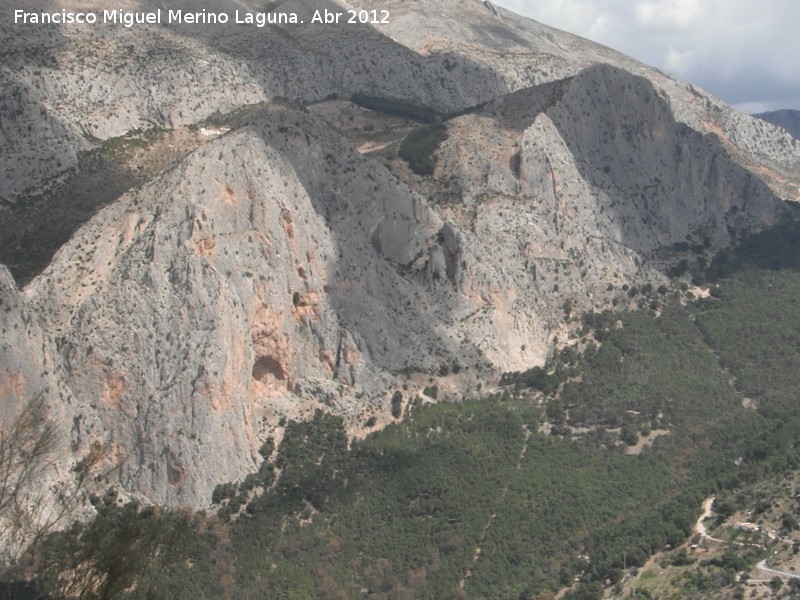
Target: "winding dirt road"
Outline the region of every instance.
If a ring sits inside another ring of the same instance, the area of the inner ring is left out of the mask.
[[[747,545],[740,542],[727,541],[712,537],[708,533],[703,521],[711,515],[715,498],[713,496],[706,499],[703,504],[703,512],[696,522],[694,529],[696,533],[709,540],[721,543],[737,545],[742,546]],[[756,565],[756,569],[760,571],[768,574],[791,579],[800,579],[800,574],[777,570],[770,567],[766,564],[766,558]]]
[[[800,574],[792,573],[778,570],[771,568],[766,565],[766,558],[757,564],[756,567],[758,570],[769,574],[791,579],[800,579]]]
[[[708,518],[711,514],[713,509],[713,504],[716,498],[712,496],[706,499],[703,503],[703,512],[698,519],[694,527],[695,532],[699,534],[706,539],[720,543],[730,543],[739,544],[735,542],[729,542],[710,536],[704,524],[704,520]]]

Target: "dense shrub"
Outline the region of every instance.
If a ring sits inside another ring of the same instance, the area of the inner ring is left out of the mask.
[[[357,105],[377,112],[410,119],[420,122],[430,124],[435,123],[443,118],[443,114],[433,109],[427,107],[416,105],[400,100],[371,96],[359,93],[355,93],[350,100]]]
[[[411,131],[402,142],[399,151],[399,156],[408,163],[410,170],[419,175],[433,175],[436,162],[434,154],[441,144],[447,137],[446,125],[438,124],[418,128]]]

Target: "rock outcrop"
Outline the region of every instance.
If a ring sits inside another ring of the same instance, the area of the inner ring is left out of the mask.
[[[800,139],[800,110],[782,109],[753,115],[757,118],[782,128],[796,139]]]

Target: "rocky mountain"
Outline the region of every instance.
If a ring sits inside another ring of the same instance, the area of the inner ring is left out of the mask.
[[[796,139],[800,139],[800,111],[787,109],[782,110],[772,111],[754,115],[755,117],[784,129],[788,132]]]
[[[738,113],[701,90],[597,45],[475,0],[354,2],[353,9],[390,11],[389,24],[328,25],[309,22],[321,3],[293,0],[269,5],[272,14],[295,12],[307,22],[260,28],[246,25],[24,26],[2,19],[0,154],[6,167],[0,175],[4,235],[11,239],[0,274],[0,392],[6,421],[28,399],[44,397],[63,444],[59,475],[99,443],[114,483],[134,498],[173,505],[207,506],[214,486],[256,470],[265,438],[279,437],[287,419],[306,419],[318,408],[344,415],[354,434],[391,421],[390,400],[398,392],[406,402],[436,384],[440,397],[460,398],[495,382],[500,373],[540,364],[570,334],[569,315],[636,301],[632,288],[666,284],[668,269],[730,245],[743,235],[780,221],[785,202],[800,197],[800,144],[782,129]],[[63,223],[58,235],[71,236],[41,268],[24,261],[27,252]],[[167,7],[200,10],[190,2],[151,4],[130,1],[119,8],[141,11]],[[266,10],[232,3],[218,10]],[[409,154],[432,168],[410,169]],[[345,12],[352,6],[330,2],[321,7]]]

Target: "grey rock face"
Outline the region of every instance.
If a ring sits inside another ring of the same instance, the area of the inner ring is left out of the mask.
[[[584,178],[612,202],[606,208],[617,213],[613,219],[623,225],[621,242],[641,253],[687,240],[687,236],[702,230],[716,248],[729,244],[731,230],[745,231],[756,225],[774,222],[779,208],[767,186],[730,159],[719,138],[713,134],[702,135],[673,119],[666,101],[658,95],[650,82],[609,66],[597,66],[586,70],[574,79],[561,101],[548,111],[559,129]]]
[[[416,291],[394,269],[425,253],[443,224],[435,211],[387,172],[337,143],[332,134],[297,112],[272,116],[260,127],[228,136],[204,147],[158,180],[103,211],[72,240],[25,293],[51,335],[47,350],[63,367],[70,399],[71,449],[78,455],[100,438],[118,462],[121,483],[128,492],[158,503],[204,505],[213,484],[240,477],[253,469],[267,432],[264,424],[278,414],[301,418],[303,409],[323,404],[342,413],[358,413],[357,394],[379,399],[386,385],[379,373],[434,360],[407,341],[412,335],[422,337],[430,323],[399,311]]]
[[[796,139],[800,139],[800,110],[782,109],[753,115],[753,116],[782,128]]]
[[[13,279],[5,267],[0,264],[0,358],[0,423],[10,423],[19,413],[25,400],[38,398],[47,391],[47,383],[45,347],[44,335],[35,317],[27,308],[23,297],[17,289]]]
[[[359,92],[449,111],[477,107],[445,122],[449,138],[436,150],[433,176],[415,177],[391,152],[359,154],[352,141],[304,110],[266,104],[249,117],[248,125],[220,136],[101,211],[63,246],[47,269],[20,292],[6,270],[0,267],[0,394],[7,421],[20,401],[43,394],[63,433],[64,461],[78,459],[99,442],[121,488],[144,501],[207,506],[215,484],[240,478],[257,467],[261,443],[287,418],[306,418],[318,407],[341,414],[355,431],[371,411],[388,418],[388,397],[403,383],[412,393],[457,363],[460,374],[440,382],[456,398],[501,373],[540,364],[566,333],[569,312],[608,307],[626,284],[666,282],[658,251],[684,241],[721,249],[743,232],[775,223],[782,209],[775,191],[796,187],[797,151],[777,129],[737,115],[703,93],[611,51],[482,3],[463,0],[413,3],[388,1],[393,16],[390,27],[340,29],[310,25],[256,32],[233,28],[140,30],[100,35],[78,29],[60,30],[31,58],[19,33],[10,32],[0,76],[5,84],[0,152],[11,167],[1,175],[0,194],[13,201],[73,166],[80,152],[132,128],[192,124],[210,115],[280,96],[304,102]]]

